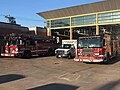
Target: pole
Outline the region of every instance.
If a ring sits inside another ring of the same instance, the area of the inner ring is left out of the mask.
[[[98,19],[98,12],[96,15],[96,35],[99,35],[99,30]]]
[[[70,16],[70,39],[71,41],[73,37],[72,32],[72,20]]]

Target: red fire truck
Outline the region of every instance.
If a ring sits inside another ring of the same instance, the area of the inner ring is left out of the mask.
[[[20,57],[29,58],[35,55],[53,55],[55,51],[55,50],[58,46],[58,44],[56,44],[56,42],[54,38],[45,36],[33,36],[29,35],[15,34],[11,34],[5,37],[6,39],[5,51],[4,49],[1,53],[1,56],[7,56],[16,57]]]
[[[104,62],[108,60],[110,60],[110,58],[117,56],[117,52],[119,51],[117,51],[119,46],[118,45],[118,41],[116,37],[117,36],[114,36],[109,33],[105,33],[105,34],[94,36],[84,36],[79,38],[78,43],[77,54],[75,58],[74,57],[74,61],[90,62]]]

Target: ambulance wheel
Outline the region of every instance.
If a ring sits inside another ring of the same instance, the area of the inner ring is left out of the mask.
[[[56,57],[56,58],[60,58],[57,54]]]
[[[31,51],[27,50],[26,52],[25,50],[23,57],[26,58],[31,58],[32,56],[32,55]]]
[[[68,59],[71,59],[72,57],[72,55],[70,54],[68,54]]]

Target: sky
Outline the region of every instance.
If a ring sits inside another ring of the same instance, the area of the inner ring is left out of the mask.
[[[16,23],[21,25],[24,26],[30,27],[35,26],[43,27],[46,26],[45,21],[45,19],[44,19],[35,13],[41,12],[45,12],[46,11],[58,9],[74,6],[78,5],[87,4],[95,2],[101,1],[103,0],[1,0],[0,3],[0,22],[7,22],[7,20],[4,16],[4,15],[8,15],[12,16],[16,18]]]

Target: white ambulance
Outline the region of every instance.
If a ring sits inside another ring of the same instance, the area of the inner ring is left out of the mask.
[[[64,57],[68,58],[69,59],[74,58],[76,54],[77,50],[76,52],[77,48],[77,40],[62,40],[62,43],[59,48],[55,50],[55,54],[57,58]]]

